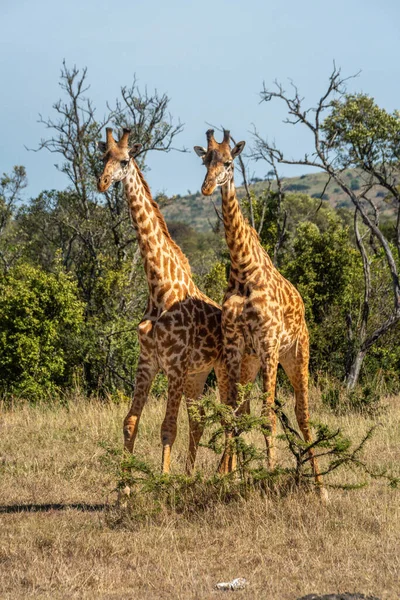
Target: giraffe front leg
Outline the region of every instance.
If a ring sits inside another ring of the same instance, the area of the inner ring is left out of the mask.
[[[248,383],[253,383],[257,376],[260,366],[260,362],[257,356],[253,354],[248,354],[244,353],[241,360],[240,373],[240,384],[244,385]],[[219,473],[224,474],[233,471],[236,467],[236,456],[229,450],[232,446],[233,442],[233,431],[226,429],[225,436],[225,450],[219,466]],[[215,366],[215,369],[220,397],[220,401],[225,404],[228,403],[229,387],[227,370],[225,361],[220,360]],[[244,403],[239,409],[239,413],[250,413],[250,399],[246,398]],[[237,396],[237,382],[231,392]],[[233,406],[236,406],[236,400],[233,398]],[[235,365],[235,359],[231,362]],[[232,376],[234,371],[232,368]]]
[[[234,459],[230,450],[232,446],[232,439],[233,435],[232,431],[229,431],[224,422],[220,423],[225,427],[225,445],[224,452],[218,467],[218,472],[221,474],[226,474],[234,470],[236,466]],[[214,366],[217,381],[220,400],[222,404],[228,404],[228,391],[229,385],[225,359],[220,359]]]
[[[136,376],[134,398],[133,396],[132,404],[123,424],[124,443],[125,449],[132,454],[140,418],[144,405],[147,399],[151,384],[158,370],[158,366],[155,362],[150,360],[148,356],[141,354],[139,360]]]
[[[188,412],[189,426],[189,448],[186,463],[186,472],[189,476],[193,470],[196,458],[199,443],[204,430],[204,424],[201,419],[204,415],[204,410],[198,406],[199,418],[197,418],[192,414],[191,407],[194,406],[199,399],[204,389],[205,383],[209,372],[207,371],[201,373],[189,374],[186,381],[185,388],[185,394]]]
[[[254,383],[256,379],[258,373],[260,369],[260,361],[256,354],[250,354],[245,352],[243,356],[241,365],[240,384],[245,385],[249,383]],[[247,397],[243,405],[243,412],[250,415],[250,399],[251,398]]]
[[[234,411],[237,409],[238,385],[240,381],[241,367],[242,359],[244,351],[244,340],[236,328],[231,332],[225,330],[224,349],[227,383],[227,392],[225,401]],[[231,427],[225,425],[225,449],[219,467],[219,473],[224,474],[234,471],[236,469],[237,459],[236,455],[233,450],[234,432]]]
[[[186,373],[175,374],[176,368],[167,373],[168,383],[168,395],[166,413],[161,428],[162,456],[162,462],[161,467],[162,473],[169,473],[170,469],[171,453],[172,447],[175,441],[177,432],[177,421],[180,404],[184,390],[186,377]]]
[[[275,398],[276,382],[278,363],[278,351],[276,347],[269,348],[263,347],[261,357],[263,377],[263,397],[262,416],[266,417],[267,421],[267,425],[263,429],[266,446],[267,456],[267,462],[268,468],[272,470],[275,466],[275,448],[276,426],[276,415],[273,409]]]

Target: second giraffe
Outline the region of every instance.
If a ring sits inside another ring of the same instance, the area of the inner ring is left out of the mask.
[[[229,382],[229,403],[235,406],[240,370],[245,348],[250,346],[260,359],[263,378],[263,413],[268,417],[269,427],[265,432],[265,438],[269,468],[274,468],[275,456],[276,416],[273,410],[278,362],[282,365],[295,391],[295,409],[297,421],[307,443],[311,442],[308,405],[308,380],[309,340],[303,301],[295,287],[280,274],[261,245],[256,232],[246,221],[241,211],[235,189],[233,160],[242,152],[246,142],[239,142],[231,149],[229,131],[225,130],[222,143],[215,141],[213,129],[206,132],[207,149],[199,146],[193,148],[202,159],[207,171],[202,187],[202,195],[209,196],[220,185],[222,197],[222,212],[226,239],[230,254],[231,266],[229,280],[222,307],[222,327]],[[311,448],[309,452],[316,484],[322,495],[326,497],[317,461]]]

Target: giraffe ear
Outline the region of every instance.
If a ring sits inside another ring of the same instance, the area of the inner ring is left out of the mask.
[[[194,146],[194,150],[197,155],[202,158],[206,155],[207,152],[206,149],[200,146]]]
[[[98,150],[104,154],[106,152],[107,148],[107,144],[105,142],[99,141],[98,143],[97,141],[97,146]]]
[[[142,144],[138,143],[136,143],[131,146],[129,150],[129,154],[132,158],[133,157],[137,156],[142,148]]]
[[[245,142],[243,141],[241,141],[236,144],[231,151],[231,153],[232,159],[233,159],[240,155],[245,146]]]

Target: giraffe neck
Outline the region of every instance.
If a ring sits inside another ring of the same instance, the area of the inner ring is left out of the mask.
[[[163,309],[167,308],[177,301],[184,299],[189,295],[194,295],[196,289],[192,279],[189,263],[177,244],[171,238],[165,221],[157,204],[152,198],[148,185],[136,164],[132,159],[128,173],[124,181],[124,187],[133,224],[137,234],[138,242],[143,261],[149,289],[150,297],[153,304]]]
[[[231,264],[231,274],[236,275],[241,279],[248,280],[249,276],[260,266],[265,270],[265,267],[272,264],[268,256],[263,250],[258,240],[256,233],[243,216],[236,193],[233,177],[229,182],[225,184],[221,187],[222,201],[222,210],[226,241],[230,252]]]

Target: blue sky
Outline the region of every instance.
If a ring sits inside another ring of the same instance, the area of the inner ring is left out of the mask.
[[[169,94],[171,114],[185,123],[185,130],[177,139],[182,146],[204,145],[207,123],[224,124],[237,140],[244,139],[250,146],[252,125],[291,155],[310,148],[305,132],[282,123],[284,112],[278,103],[259,104],[259,95],[264,81],[269,87],[276,78],[285,85],[292,79],[309,102],[313,102],[324,91],[334,60],[346,76],[361,70],[360,76],[350,84],[351,91],[363,91],[373,96],[380,105],[390,111],[400,107],[400,81],[398,53],[400,37],[400,3],[396,0],[352,0],[331,2],[287,0],[281,3],[264,0],[204,0],[197,2],[178,0],[133,0],[118,3],[100,0],[70,0],[64,3],[45,0],[0,0],[1,38],[0,82],[0,117],[2,137],[0,148],[0,173],[9,172],[16,163],[26,165],[29,182],[25,197],[36,196],[42,189],[65,188],[66,180],[55,168],[56,157],[44,150],[38,153],[28,152],[23,146],[34,148],[48,132],[37,120],[40,112],[44,117],[53,116],[52,105],[61,95],[59,77],[63,58],[68,66],[88,67],[89,92],[100,117],[105,111],[106,100],[114,101],[122,85],[130,85],[135,73],[140,85]],[[200,160],[193,152],[186,154],[174,152],[167,155],[158,153],[149,156],[150,171],[146,175],[154,194],[163,191],[169,194],[199,190],[204,173]],[[250,164],[250,171],[262,177],[268,170],[266,164]],[[300,167],[290,172],[286,166],[285,175],[298,174]]]

